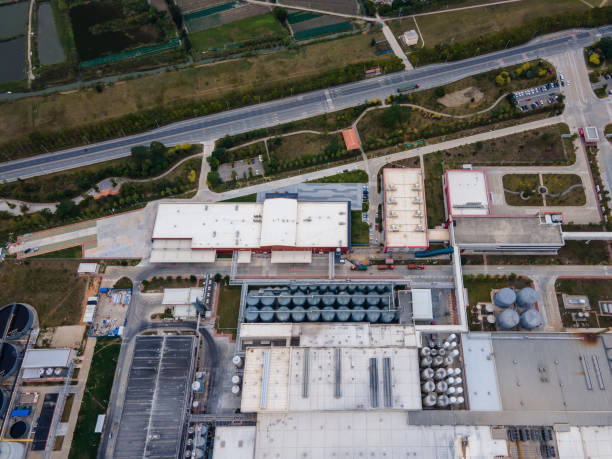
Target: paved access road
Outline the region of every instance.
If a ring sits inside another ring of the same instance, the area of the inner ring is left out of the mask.
[[[612,35],[612,25],[599,29],[566,31],[538,38],[526,45],[460,61],[426,66],[409,71],[405,71],[269,102],[179,122],[148,132],[95,144],[8,162],[0,164],[0,180],[9,181],[55,172],[121,157],[128,155],[132,146],[148,143],[152,141],[161,141],[167,144],[209,141],[230,134],[235,134],[351,107],[372,99],[383,98],[396,91],[396,87],[409,83],[419,83],[422,89],[439,86],[471,75],[537,58],[543,55],[551,55],[582,48],[603,36]]]

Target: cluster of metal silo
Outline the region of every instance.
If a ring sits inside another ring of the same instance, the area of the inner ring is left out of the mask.
[[[500,330],[510,330],[520,325],[523,329],[530,330],[541,326],[543,322],[541,314],[534,306],[538,300],[538,294],[532,287],[526,287],[516,292],[511,288],[507,287],[501,289],[495,293],[493,300],[495,305],[503,310],[497,317],[497,325]],[[515,305],[515,309],[510,307]],[[523,308],[523,312],[519,311]]]
[[[303,284],[280,288],[265,288],[255,291],[248,292],[246,299],[246,306],[244,316],[245,322],[332,322],[336,321],[343,322],[352,321],[357,322],[388,323],[397,322],[397,310],[393,308],[391,299],[392,287],[386,284],[369,285],[365,284]]]
[[[456,334],[451,334],[443,341],[431,341],[428,346],[422,347],[419,351],[421,372],[420,374],[423,406],[430,408],[446,408],[452,405],[459,405],[465,402],[463,395],[464,390],[462,386],[463,382],[461,369],[457,365],[456,360],[459,354],[457,338]]]

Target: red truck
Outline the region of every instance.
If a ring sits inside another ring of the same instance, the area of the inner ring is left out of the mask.
[[[388,269],[392,270],[394,269],[394,265],[388,265],[384,264],[386,265],[379,265],[377,266],[379,270],[386,270]]]
[[[412,270],[416,269],[420,269],[421,270],[425,269],[425,265],[421,264],[422,265],[410,264],[407,267]]]
[[[385,264],[390,265],[394,264],[394,260],[392,258],[388,258],[386,259],[385,260]]]

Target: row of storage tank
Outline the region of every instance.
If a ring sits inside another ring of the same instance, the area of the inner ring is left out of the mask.
[[[396,309],[381,308],[374,306],[366,307],[362,307],[351,309],[347,306],[334,307],[330,306],[321,307],[313,306],[306,308],[297,306],[290,309],[286,306],[282,306],[276,309],[270,306],[266,306],[259,308],[252,306],[248,306],[245,311],[245,320],[248,322],[302,322],[306,321],[311,322],[331,322],[335,321],[342,322],[355,321],[353,322],[391,323],[397,320],[397,313]]]
[[[498,307],[504,309],[497,317],[497,321],[498,327],[502,330],[509,330],[514,328],[519,325],[524,329],[531,330],[541,326],[543,322],[541,314],[538,310],[533,309],[538,300],[538,294],[532,287],[526,287],[516,292],[513,288],[505,287],[496,292],[493,298],[494,304]],[[526,310],[519,314],[517,310],[509,308],[514,305]]]
[[[423,406],[431,408],[435,407],[446,408],[450,405],[459,405],[465,402],[464,396],[462,372],[455,362],[459,354],[457,338],[456,334],[452,334],[444,341],[432,341],[429,346],[422,347],[419,352],[421,372],[420,374]]]

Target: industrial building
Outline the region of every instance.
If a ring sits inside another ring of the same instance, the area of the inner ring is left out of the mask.
[[[177,319],[193,319],[197,317],[197,312],[194,304],[198,301],[204,301],[204,288],[190,287],[192,288],[167,288],[163,290],[162,305],[173,309],[173,316]]]
[[[272,263],[309,263],[313,252],[345,251],[350,245],[350,204],[346,202],[300,202],[295,198],[278,197],[266,199],[263,203],[163,203],[159,205],[152,237],[151,263],[174,262],[190,263],[215,261],[217,252],[224,253],[243,251],[249,254],[246,261],[250,260],[250,252],[272,252]]]
[[[64,379],[68,373],[68,370],[74,357],[72,349],[30,349],[26,350],[21,367],[23,370],[22,379],[33,381],[38,380],[51,381],[59,381]]]
[[[486,172],[483,170],[461,169],[459,170],[448,170],[445,174],[445,189],[449,216],[479,216],[491,214]]]
[[[382,176],[383,199],[382,205],[384,224],[384,244],[385,252],[412,252],[428,248],[429,244],[428,237],[423,173],[420,168],[384,168]]]

